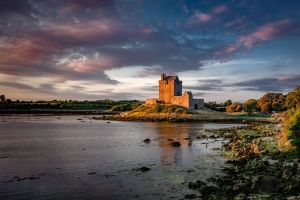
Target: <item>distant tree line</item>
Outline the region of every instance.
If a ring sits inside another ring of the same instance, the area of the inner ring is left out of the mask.
[[[244,111],[250,114],[254,112],[260,112],[269,113],[273,111],[286,111],[287,109],[287,105],[290,104],[294,103],[294,98],[293,98],[288,95],[284,95],[281,93],[266,93],[259,99],[258,100],[254,99],[250,99],[245,102],[246,103],[233,102],[229,99],[223,103],[218,104],[210,102],[208,103],[204,103],[204,107],[217,111],[231,113]]]
[[[12,101],[9,99],[5,99],[5,95],[1,95],[0,98],[1,103],[0,108],[3,109],[52,109],[75,110],[103,110],[120,111],[124,111],[131,110],[137,106],[143,104],[137,100],[124,100],[116,101],[108,99],[91,101],[85,100],[86,101],[68,100],[56,100],[56,99],[48,101],[43,100],[33,101],[19,101],[21,100]]]

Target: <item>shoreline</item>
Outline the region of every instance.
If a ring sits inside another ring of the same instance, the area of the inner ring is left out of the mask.
[[[190,123],[200,122],[209,123],[237,123],[248,124],[254,122],[275,123],[279,123],[272,118],[244,117],[209,117],[211,118],[200,116],[195,115],[191,116],[167,116],[169,115],[163,116],[131,116],[122,116],[117,114],[117,115],[104,116],[100,117],[94,117],[90,119],[97,120],[102,120],[121,121],[142,122],[162,122],[181,123],[185,123],[183,122]]]
[[[58,116],[67,115],[83,115],[81,114],[88,115],[116,115],[120,113],[118,112],[103,111],[87,110],[38,110],[32,109],[34,110],[0,110],[0,116],[19,115],[36,115],[51,116],[55,116],[60,115]]]

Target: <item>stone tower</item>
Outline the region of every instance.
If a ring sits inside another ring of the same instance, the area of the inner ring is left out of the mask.
[[[162,75],[161,73],[161,80],[157,81],[159,82],[159,98],[156,98],[146,99],[146,103],[148,104],[169,103],[177,105],[183,106],[190,109],[198,109],[203,108],[204,100],[205,99],[193,99],[193,95],[191,91],[187,92],[186,90],[182,96],[182,81],[179,80],[178,76],[167,76],[163,73]]]
[[[182,81],[179,80],[178,76],[166,76],[165,74],[161,74],[161,80],[159,80],[159,100],[171,103],[173,101],[173,97],[176,96],[182,96]]]

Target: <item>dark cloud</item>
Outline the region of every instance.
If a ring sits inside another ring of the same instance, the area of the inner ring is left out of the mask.
[[[197,86],[184,86],[184,89],[187,90],[199,90],[212,91],[212,90],[216,91],[220,91],[224,90],[222,88],[223,84],[222,86],[223,81],[218,79],[213,79],[209,80],[198,80],[198,82]]]
[[[3,86],[10,87],[18,89],[33,90],[37,89],[36,88],[29,85],[19,83],[13,82],[1,82],[0,84]]]
[[[194,98],[198,96],[200,97],[206,95],[206,94],[210,94],[210,93],[196,92],[192,92]]]
[[[249,80],[249,81],[240,82],[233,84],[231,85],[239,87],[242,90],[250,90],[266,92],[281,92],[290,91],[294,89],[300,82],[300,75],[287,76],[285,75],[278,75],[277,77],[271,78],[266,78]]]
[[[4,16],[5,15],[12,13],[16,13],[24,15],[28,17],[28,15],[29,17],[31,12],[36,11],[29,2],[28,0],[11,0],[7,1],[3,0],[5,1],[0,1],[0,17]]]

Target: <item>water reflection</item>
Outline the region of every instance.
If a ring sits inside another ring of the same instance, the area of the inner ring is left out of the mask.
[[[156,123],[156,128],[158,136],[158,143],[160,155],[160,162],[163,164],[170,164],[174,163],[178,164],[182,164],[183,158],[183,152],[188,152],[188,155],[191,151],[192,141],[192,125],[190,124],[184,124],[164,123],[158,123],[157,125]],[[170,144],[173,142],[178,142],[182,145],[179,147],[175,147]],[[150,124],[151,127],[154,124]]]

